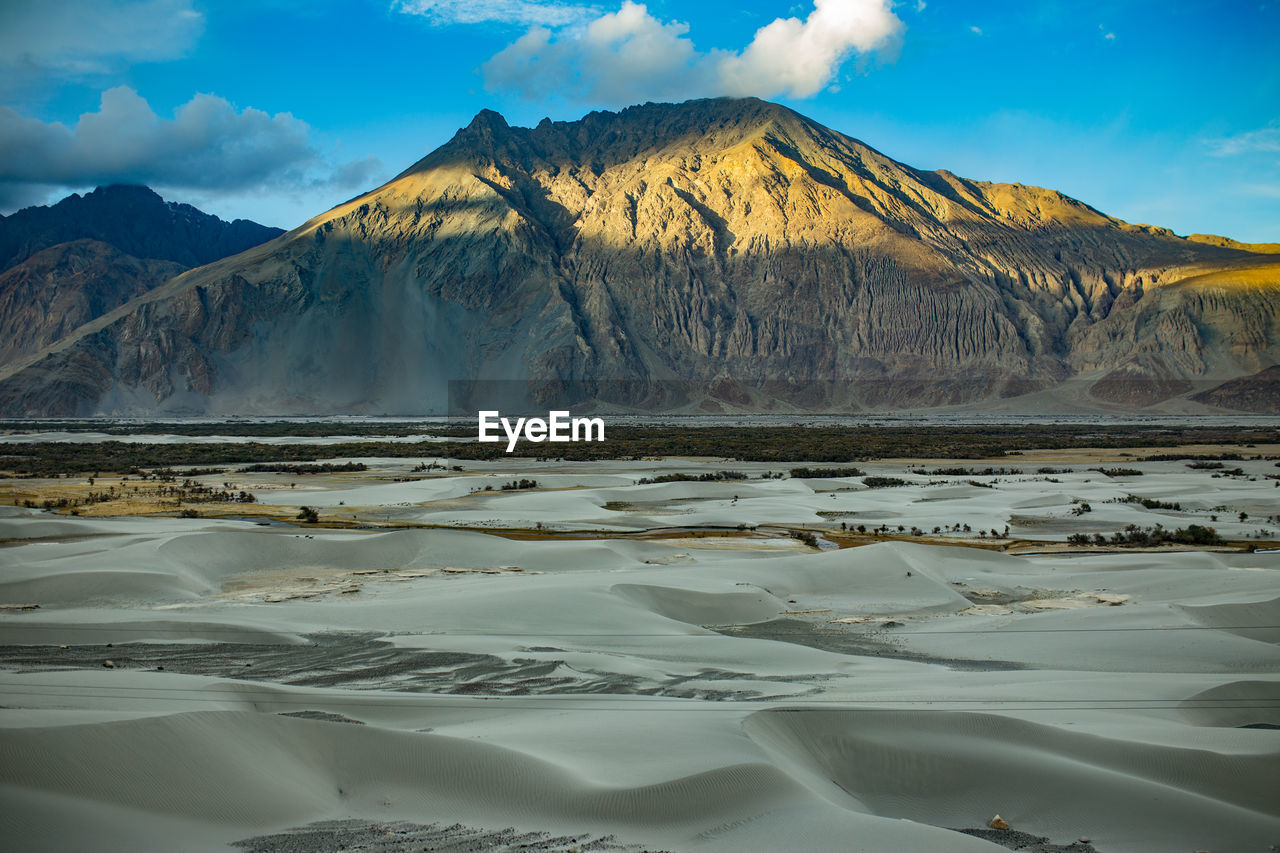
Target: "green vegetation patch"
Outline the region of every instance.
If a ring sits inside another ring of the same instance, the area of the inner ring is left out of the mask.
[[[355,457],[479,460],[511,458],[554,458],[568,461],[631,460],[678,456],[774,462],[850,463],[876,459],[911,458],[982,459],[1039,449],[1165,447],[1198,444],[1238,445],[1272,443],[1280,438],[1274,428],[1059,425],[870,427],[742,426],[609,426],[606,441],[556,444],[521,442],[507,455],[504,444],[475,442],[475,426],[429,427],[435,436],[465,436],[469,440],[406,442],[368,440],[328,444],[271,444],[254,441],[216,443],[36,442],[0,443],[0,469],[16,476],[88,476],[95,472],[140,473],[140,469],[191,465],[208,466],[277,462],[294,464]],[[195,434],[225,434],[225,424],[184,424]],[[353,432],[346,423],[329,423],[322,432],[326,434]],[[308,423],[307,430],[318,430],[319,424]]]
[[[1128,547],[1153,547],[1169,544],[1179,544],[1208,546],[1225,544],[1225,540],[1221,538],[1213,527],[1192,524],[1185,528],[1168,530],[1159,525],[1149,528],[1143,528],[1136,525],[1128,525],[1121,531],[1107,537],[1099,533],[1091,534],[1079,533],[1070,535],[1067,540],[1068,544],[1081,546],[1090,545]]]

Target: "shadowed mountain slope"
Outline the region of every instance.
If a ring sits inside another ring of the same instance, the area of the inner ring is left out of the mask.
[[[0,274],[0,364],[33,352],[56,341],[85,323],[119,306],[184,271],[186,266],[171,261],[138,259],[96,240],[81,239],[59,244],[40,251]]]
[[[284,233],[243,219],[228,223],[188,205],[168,203],[147,187],[112,185],[81,196],[75,194],[49,207],[30,207],[0,219],[0,366],[29,357],[77,329],[193,266],[231,255]]]

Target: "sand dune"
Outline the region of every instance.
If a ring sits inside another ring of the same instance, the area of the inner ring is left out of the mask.
[[[1100,843],[1124,850],[1170,850],[1184,848],[1248,849],[1280,830],[1273,791],[1280,782],[1280,754],[1273,750],[1257,755],[1224,754],[1202,748],[1169,749],[988,714],[864,711],[777,711],[763,711],[747,720],[747,731],[768,749],[782,752],[810,773],[815,785],[847,791],[858,803],[884,815],[962,826],[987,803],[1002,802],[1001,813],[1013,826],[1035,822],[1037,832],[1067,837],[1086,824]]]
[[[173,850],[227,850],[230,843],[327,820],[462,825],[481,835],[510,827],[530,833],[613,835],[624,850],[732,850],[999,851],[999,844],[953,831],[981,827],[997,812],[1019,829],[1065,846],[1085,835],[1095,851],[1264,850],[1280,838],[1280,752],[1273,727],[1280,724],[1280,554],[1181,552],[1016,556],[971,548],[895,541],[821,552],[769,529],[729,540],[626,538],[519,539],[452,529],[337,530],[196,519],[83,519],[10,508],[1,517],[0,602],[39,608],[0,611],[0,815],[14,850]],[[635,470],[605,466],[564,474],[555,491],[461,494],[474,473],[413,484],[309,482],[309,495],[400,502],[411,517],[629,528],[734,521],[840,523],[829,507],[898,524],[964,516],[999,524],[1021,513],[1050,542],[1082,523],[1071,501],[1128,492],[1095,473],[1058,485],[999,478],[993,489],[912,476],[917,486],[866,490],[859,482],[778,480],[634,486]],[[1174,495],[1189,475],[1163,462],[1140,493]],[[1258,504],[1265,480],[1180,499],[1216,506],[1231,489]],[[1105,505],[1106,522],[1160,515],[1128,503]],[[317,829],[314,844],[337,851],[342,833]]]

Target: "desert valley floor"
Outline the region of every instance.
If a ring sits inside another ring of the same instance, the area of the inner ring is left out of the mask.
[[[1153,449],[1033,451],[993,460],[916,459],[858,463],[859,477],[788,476],[792,464],[695,459],[577,462],[342,457],[365,470],[304,474],[227,471],[189,476],[196,483],[253,495],[255,503],[123,516],[26,508],[24,500],[87,487],[83,480],[0,480],[0,640],[0,845],[12,850],[365,851],[475,850],[860,851],[1267,851],[1280,842],[1280,446],[1259,444],[1220,464],[1223,447],[1179,448],[1187,458],[1150,461]],[[1154,527],[1212,526],[1228,545],[1068,546],[1067,536]],[[730,471],[747,479],[639,481]],[[104,475],[92,488],[129,488],[120,476]],[[318,513],[315,524],[297,518],[302,505]],[[1011,829],[987,827],[997,813]]]

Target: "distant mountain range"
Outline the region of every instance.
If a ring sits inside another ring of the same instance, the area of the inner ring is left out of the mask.
[[[918,171],[783,107],[756,100],[717,99],[643,106],[518,129],[486,110],[442,146],[388,183],[279,237],[243,226],[244,251],[227,258],[150,251],[150,229],[119,222],[134,244],[47,226],[49,235],[96,239],[135,258],[206,264],[158,284],[168,273],[157,265],[136,268],[133,287],[107,287],[124,301],[70,330],[88,308],[0,367],[0,412],[8,415],[116,413],[260,414],[427,413],[495,405],[694,412],[821,411],[963,406],[989,410],[1212,411],[1225,406],[1280,412],[1275,366],[1280,356],[1280,249],[1124,223],[1051,189],[967,180],[945,171]],[[75,253],[40,258],[37,243],[0,238],[0,255],[56,268]],[[201,240],[210,253],[232,249],[227,243]]]

